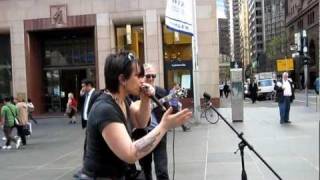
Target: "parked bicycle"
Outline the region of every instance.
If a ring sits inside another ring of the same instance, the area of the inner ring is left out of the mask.
[[[200,112],[200,118],[204,118],[211,124],[215,124],[219,121],[219,117],[217,113],[213,110],[213,106],[211,101],[212,100],[205,97],[204,98],[203,104],[202,102],[201,105],[196,108],[197,111]]]

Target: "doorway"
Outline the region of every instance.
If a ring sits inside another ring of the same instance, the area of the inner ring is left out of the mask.
[[[45,86],[45,106],[47,112],[65,112],[67,101],[68,103],[68,93],[72,93],[79,102],[79,93],[81,89],[81,81],[84,79],[89,78],[89,73],[91,74],[92,69],[55,69],[53,70],[44,70],[45,76],[44,82]]]
[[[86,78],[88,77],[87,74],[87,69],[56,69],[52,70],[45,70],[45,80],[44,78],[45,86],[45,93],[46,99],[45,97],[46,111],[49,112],[64,112],[66,108],[66,104],[68,100],[68,93],[73,93],[74,97],[78,100],[79,100],[79,93],[81,89],[81,81]]]

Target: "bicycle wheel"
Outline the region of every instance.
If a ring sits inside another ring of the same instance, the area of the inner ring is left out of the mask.
[[[205,113],[205,117],[208,122],[212,124],[214,124],[218,122],[219,118],[218,114],[210,107],[206,109]]]

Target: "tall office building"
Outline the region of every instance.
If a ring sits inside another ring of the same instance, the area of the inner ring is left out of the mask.
[[[253,62],[253,64],[257,64],[258,66],[258,71],[261,70],[260,68],[264,67],[265,63],[265,57],[264,53],[265,47],[264,38],[265,40],[264,33],[264,20],[263,22],[264,17],[263,6],[263,0],[250,0],[248,1],[249,13],[249,27],[250,47],[250,55]]]
[[[230,54],[230,40],[229,27],[229,23],[228,19],[224,18],[219,18],[218,20],[219,38],[219,52],[220,54],[229,56]]]
[[[278,36],[284,35],[285,31],[285,0],[264,0],[264,11],[265,35],[265,40],[266,42],[271,41],[273,37]]]
[[[286,44],[285,21],[285,0],[264,0],[264,19],[265,35],[265,39],[266,49],[272,50],[272,54],[270,54],[267,58],[265,69],[268,71],[273,71],[277,68],[275,66],[276,62],[276,59],[285,58],[286,55],[287,57],[287,53],[285,49],[286,48]],[[276,45],[273,43],[277,43]]]
[[[308,39],[307,45],[308,49],[308,55],[310,56],[309,67],[309,86],[312,87],[312,84],[318,75],[319,69],[319,42],[318,44],[319,38],[319,0],[310,0],[306,1],[298,0],[291,0],[286,2],[285,12],[286,16],[286,27],[288,38],[288,45],[292,45],[295,44],[295,33],[298,33],[305,29]],[[300,80],[304,78],[303,69],[303,59],[296,57],[295,60],[295,74],[294,78],[299,87],[302,85]]]
[[[223,0],[223,5],[224,17],[218,19],[219,41],[219,75],[220,81],[225,81],[229,79],[230,73],[229,73],[231,57],[231,48],[230,25],[230,21],[229,0]]]
[[[251,60],[250,56],[249,35],[249,18],[248,5],[248,1],[246,0],[241,0],[239,1],[240,5],[240,12],[239,10],[240,18],[240,40],[241,44],[240,45],[240,49],[241,59],[244,65],[244,67],[245,69],[247,65],[250,64]]]
[[[238,62],[238,64],[241,64],[240,44],[240,25],[239,8],[239,1],[237,0],[232,0],[232,19],[231,17],[232,23],[232,34],[233,34],[231,39],[232,43],[232,56],[233,60]]]

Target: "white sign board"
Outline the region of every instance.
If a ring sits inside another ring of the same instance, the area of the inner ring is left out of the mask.
[[[166,26],[171,29],[179,32],[188,34],[193,35],[193,10],[192,5],[193,1],[191,0],[167,0],[167,5],[166,9],[165,22]]]
[[[186,75],[182,75],[181,80],[181,87],[185,89],[190,89],[191,87],[190,88],[191,84],[191,75],[185,74]]]

